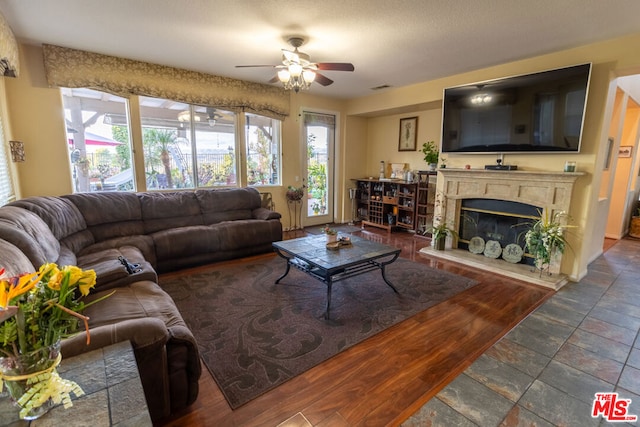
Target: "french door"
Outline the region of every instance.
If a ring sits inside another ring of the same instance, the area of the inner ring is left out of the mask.
[[[336,128],[336,116],[332,114],[303,111],[303,137],[305,158],[305,181],[307,186],[306,191],[307,196],[302,206],[303,225],[307,226],[332,223],[334,219],[333,203],[334,199],[334,152]]]

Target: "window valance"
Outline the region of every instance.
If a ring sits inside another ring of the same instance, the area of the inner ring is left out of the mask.
[[[15,37],[4,16],[0,13],[0,76],[18,77],[19,73],[19,59],[18,46]]]
[[[278,87],[165,66],[89,52],[45,44],[43,48],[45,69],[48,83],[52,86],[74,88],[84,87],[103,91],[126,97],[132,94],[169,99],[190,104],[209,106],[237,112],[245,111],[281,120],[289,115],[290,94],[283,89]]]

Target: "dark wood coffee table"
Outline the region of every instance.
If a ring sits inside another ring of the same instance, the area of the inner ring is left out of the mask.
[[[330,318],[331,291],[333,283],[374,270],[380,270],[385,283],[397,293],[398,291],[385,275],[385,267],[395,261],[399,256],[401,249],[396,248],[378,243],[354,236],[350,236],[352,244],[346,247],[342,247],[338,250],[330,250],[326,248],[326,236],[320,235],[275,242],[273,246],[276,253],[287,261],[286,269],[283,275],[276,280],[276,284],[286,277],[292,266],[327,284],[327,298],[325,316],[326,320]]]

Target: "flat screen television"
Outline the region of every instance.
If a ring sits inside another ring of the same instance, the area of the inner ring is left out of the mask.
[[[564,68],[488,81],[444,89],[443,101],[442,140],[442,153],[487,153],[538,152],[542,153],[579,152],[590,77],[591,64],[583,64]]]

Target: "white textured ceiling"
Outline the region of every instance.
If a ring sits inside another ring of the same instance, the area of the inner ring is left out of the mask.
[[[301,35],[309,41],[300,49],[309,54],[314,62],[352,62],[356,72],[325,71],[325,75],[336,82],[327,88],[314,83],[312,94],[348,98],[372,94],[371,88],[383,85],[397,87],[634,33],[640,32],[640,0],[323,0],[236,0],[226,1],[204,0],[0,0],[0,9],[20,41],[31,44],[47,43],[258,82],[266,83],[275,75],[274,70],[266,68],[234,68],[237,64],[278,64],[287,38],[292,35]]]

